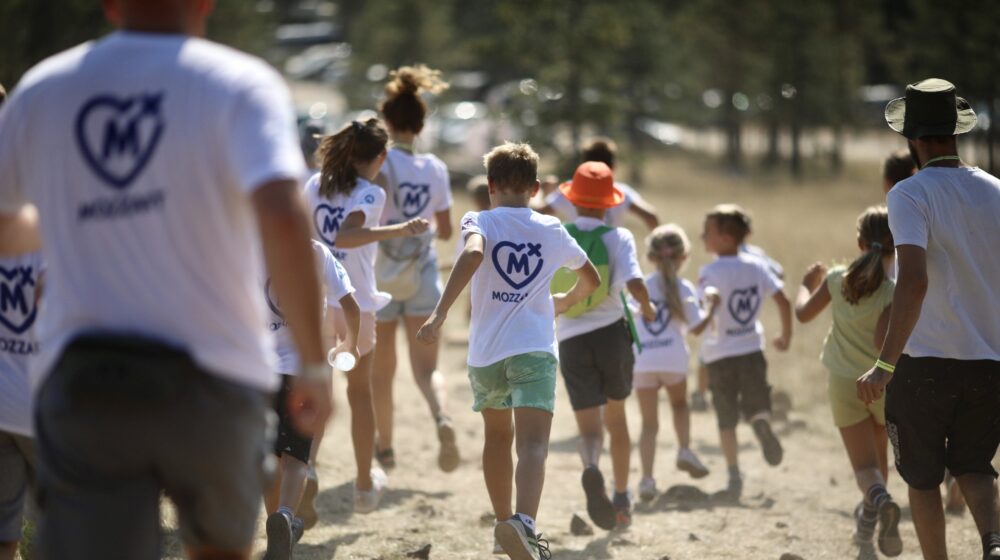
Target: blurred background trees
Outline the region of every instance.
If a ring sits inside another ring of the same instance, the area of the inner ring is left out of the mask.
[[[719,164],[739,175],[749,168],[780,169],[801,178],[808,166],[836,173],[841,169],[852,136],[884,127],[881,115],[886,100],[902,94],[901,85],[934,75],[953,81],[981,115],[972,148],[980,164],[996,172],[994,115],[1000,108],[1000,1],[968,0],[960,5],[934,0],[791,0],[618,0],[494,0],[486,3],[442,0],[219,0],[210,30],[211,38],[265,56],[296,82],[313,82],[342,94],[348,111],[375,107],[388,71],[397,65],[422,62],[444,70],[453,84],[439,108],[445,133],[451,120],[489,119],[492,141],[513,133],[562,156],[562,169],[571,168],[580,137],[595,133],[610,135],[623,144],[632,163],[640,163],[652,147],[680,145],[711,146],[715,138]],[[0,7],[0,82],[13,85],[27,68],[49,54],[107,32],[98,0],[5,0]],[[631,165],[632,182],[642,183],[641,165]]]

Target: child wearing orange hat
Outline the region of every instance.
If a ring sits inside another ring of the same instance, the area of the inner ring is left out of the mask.
[[[577,217],[564,226],[586,252],[601,274],[601,285],[591,296],[558,318],[557,337],[559,341],[560,366],[581,435],[580,452],[583,465],[582,483],[586,497],[588,514],[597,526],[608,530],[629,525],[631,521],[631,499],[628,493],[628,478],[631,446],[624,404],[631,392],[633,367],[632,334],[626,319],[624,289],[640,304],[642,315],[652,321],[655,316],[640,266],[633,235],[626,228],[605,226],[605,211],[622,203],[625,195],[615,186],[611,169],[603,162],[585,162],[578,167],[571,181],[560,186],[560,191],[576,207]],[[614,494],[610,500],[599,465],[605,428],[610,433]],[[553,290],[562,291],[558,275],[553,283]]]

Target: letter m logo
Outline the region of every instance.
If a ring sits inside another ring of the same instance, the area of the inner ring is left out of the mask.
[[[519,255],[511,252],[508,256],[508,261],[506,269],[508,275],[515,272],[519,272],[526,275],[530,273],[530,265],[528,255],[524,254]]]

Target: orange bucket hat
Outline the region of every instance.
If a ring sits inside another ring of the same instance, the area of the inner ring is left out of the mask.
[[[586,208],[599,209],[607,209],[621,204],[625,199],[624,195],[614,184],[612,171],[605,163],[591,161],[580,164],[574,174],[573,179],[560,185],[559,189],[566,198],[575,205]]]

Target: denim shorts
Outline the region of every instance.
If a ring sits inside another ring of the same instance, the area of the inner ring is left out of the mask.
[[[398,301],[394,299],[388,304],[376,312],[376,320],[380,322],[388,322],[395,321],[402,317],[427,317],[433,312],[441,296],[443,289],[438,270],[438,262],[436,257],[432,255],[422,266],[420,274],[420,286],[416,293],[411,297],[405,300]]]
[[[472,409],[478,413],[484,409],[535,408],[554,412],[557,359],[549,352],[530,352],[512,356],[483,367],[469,366],[469,377],[475,401]]]

